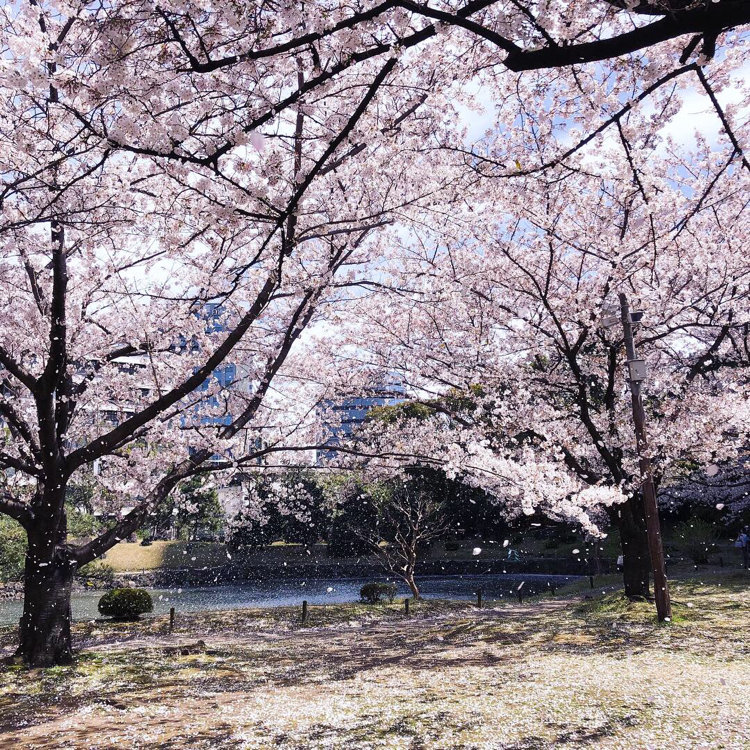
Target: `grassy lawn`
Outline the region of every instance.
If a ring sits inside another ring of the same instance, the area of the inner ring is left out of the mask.
[[[750,575],[718,569],[673,580],[674,619],[660,626],[649,603],[629,603],[614,589],[614,580],[600,580],[594,592],[583,587],[513,605],[492,603],[482,611],[458,602],[417,604],[410,619],[404,617],[401,603],[370,606],[358,604],[311,607],[309,624],[301,626],[297,608],[261,609],[181,615],[171,636],[165,618],[149,618],[134,624],[76,623],[75,641],[84,648],[72,666],[32,671],[9,665],[0,675],[0,748],[312,748],[506,748],[515,750],[566,747],[639,748],[750,748]],[[0,633],[0,645],[9,645],[12,633]]]
[[[213,567],[225,564],[227,560],[225,545],[207,542],[155,541],[151,545],[143,546],[138,543],[121,542],[107,552],[104,562],[117,572],[149,570],[161,568],[170,569]]]
[[[246,562],[257,564],[310,563],[319,562],[330,563],[336,561],[327,556],[327,545],[318,543],[308,552],[302,545],[292,544],[276,543],[258,551],[232,552],[230,557],[226,546],[222,543],[208,542],[164,541],[160,540],[143,547],[139,543],[121,542],[110,550],[103,561],[117,572],[128,572],[158,569],[172,569],[215,567],[230,563]],[[339,561],[346,562],[346,558]]]

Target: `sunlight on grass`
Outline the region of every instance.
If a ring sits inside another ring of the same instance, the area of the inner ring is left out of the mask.
[[[463,602],[412,602],[412,617],[405,618],[401,601],[371,605],[356,603],[310,607],[310,621],[302,627],[299,608],[257,609],[180,615],[174,635],[168,635],[166,618],[153,617],[134,623],[80,623],[75,626],[77,641],[85,645],[72,666],[32,671],[8,665],[0,677],[0,747],[49,747],[46,738],[54,735],[57,746],[92,749],[104,732],[110,747],[329,747],[333,748],[504,747],[697,747],[710,729],[711,747],[739,747],[748,739],[750,597],[746,576],[729,574],[671,581],[675,618],[669,626],[657,624],[652,602],[629,602],[620,592],[580,589],[571,601],[544,595],[518,606],[507,603],[480,609]]]

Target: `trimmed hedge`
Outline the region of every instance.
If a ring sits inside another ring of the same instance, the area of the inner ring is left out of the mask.
[[[389,583],[373,582],[365,584],[361,587],[360,592],[361,599],[368,603],[375,603],[380,602],[382,598],[387,598],[389,602],[393,602],[397,589],[396,583]]]
[[[100,598],[98,605],[99,612],[103,615],[112,617],[119,620],[137,620],[141,614],[153,611],[153,604],[151,596],[145,589],[131,588],[117,588],[108,592]]]

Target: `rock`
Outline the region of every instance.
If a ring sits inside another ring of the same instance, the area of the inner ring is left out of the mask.
[[[182,656],[186,656],[194,654],[203,653],[206,651],[206,643],[202,639],[193,644],[185,644],[180,646],[168,647],[164,648],[164,653],[168,655],[173,655],[178,654]]]

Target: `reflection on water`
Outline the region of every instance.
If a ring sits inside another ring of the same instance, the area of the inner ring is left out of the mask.
[[[257,581],[221,585],[150,590],[154,603],[154,614],[166,614],[173,605],[178,611],[189,612],[211,610],[298,605],[304,599],[313,604],[352,602],[358,600],[360,587],[373,578],[297,579]],[[482,589],[484,599],[516,598],[519,587],[527,595],[546,590],[551,586],[560,586],[577,577],[533,574],[497,574],[480,576],[475,575],[436,577],[425,576],[417,580],[424,598],[474,599],[478,588]],[[86,591],[73,594],[73,619],[93,619],[99,616],[97,605],[103,591]],[[22,601],[0,602],[0,624],[16,624],[22,613]],[[408,586],[398,580],[398,597],[410,596]],[[379,580],[393,580],[384,577]]]

